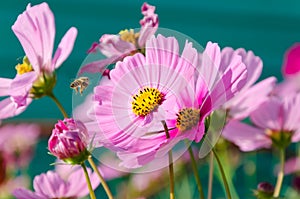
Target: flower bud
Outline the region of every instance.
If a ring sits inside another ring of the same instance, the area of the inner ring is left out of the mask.
[[[51,153],[58,158],[70,164],[80,164],[84,161],[89,157],[90,153],[87,149],[88,139],[88,133],[86,128],[82,122],[67,118],[62,121],[60,119],[56,125],[55,123],[55,127],[52,131],[52,134],[48,142],[48,148]]]
[[[258,189],[254,191],[254,195],[258,198],[256,199],[272,199],[273,197],[274,190],[274,186],[271,184],[267,182],[262,182],[258,184],[257,188]]]

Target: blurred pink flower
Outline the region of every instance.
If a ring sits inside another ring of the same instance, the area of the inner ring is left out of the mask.
[[[235,144],[243,151],[252,151],[263,148],[271,148],[272,144],[276,146],[283,145],[279,147],[285,147],[291,142],[298,142],[300,139],[300,113],[296,107],[300,107],[300,94],[292,96],[286,96],[285,98],[281,98],[273,97],[261,104],[256,110],[251,113],[250,117],[252,122],[253,122],[254,126],[249,125],[236,120],[232,120],[228,122],[223,131],[223,136],[227,139]]]
[[[52,134],[48,141],[48,148],[51,153],[58,158],[72,164],[78,164],[86,160],[89,153],[87,150],[88,141],[89,141],[88,133],[86,128],[82,122],[71,119],[65,118],[63,121],[59,120],[57,124],[55,124],[55,128],[52,130]]]
[[[32,124],[28,124],[22,123],[24,124],[15,124],[17,125],[7,124],[0,128],[0,150],[3,154],[7,162],[8,166],[13,167],[23,167],[27,166],[31,159],[33,154],[33,149],[38,140],[38,137],[40,133],[40,129],[38,125]]]
[[[298,74],[300,70],[300,43],[296,43],[292,45],[285,53],[282,69],[282,74],[283,72],[284,77],[294,76]]]
[[[11,178],[7,179],[6,180],[4,183],[0,184],[0,198],[10,198],[12,197],[12,193],[15,189],[23,187],[29,187],[30,185],[30,183],[29,178],[23,175],[15,178]],[[25,199],[25,197],[23,198]]]
[[[146,3],[144,3],[141,8],[141,11],[144,17],[140,22],[141,28],[139,32],[135,33],[133,29],[121,31],[118,35],[105,34],[99,39],[99,43],[93,43],[91,47],[88,51],[88,53],[92,53],[97,51],[98,48],[104,56],[105,55],[108,58],[101,60],[90,63],[84,66],[80,69],[79,74],[86,72],[95,73],[103,73],[106,66],[117,62],[123,60],[126,56],[143,51],[146,41],[153,35],[154,35],[158,27],[158,15],[154,13],[155,11],[155,6],[152,6]]]
[[[94,90],[94,94],[95,116],[100,128],[98,133],[103,135],[99,141],[95,139],[96,145],[99,143],[115,151],[130,150],[135,144],[139,137],[146,133],[148,128],[152,127],[154,123],[158,123],[160,129],[164,128],[159,121],[164,120],[164,111],[162,107],[165,101],[174,94],[178,93],[187,86],[189,80],[193,74],[195,66],[193,66],[194,60],[197,60],[197,51],[193,48],[191,43],[186,42],[181,57],[179,53],[179,46],[177,40],[173,37],[165,37],[159,34],[157,38],[153,37],[146,42],[146,55],[138,53],[132,56],[125,58],[122,62],[118,62],[110,74],[111,79],[103,85],[100,83]],[[166,140],[165,135],[158,139]],[[172,133],[171,137],[176,136]]]
[[[87,196],[89,192],[86,182],[84,179],[84,174],[83,169],[79,168],[73,170],[69,175],[65,175],[64,177],[60,176],[57,172],[53,171],[49,171],[35,177],[33,183],[34,192],[23,188],[14,189],[13,194],[17,199],[38,199],[61,198],[81,198]],[[100,182],[97,175],[94,172],[93,174],[88,167],[88,171],[93,189],[96,189]],[[66,167],[69,168],[69,165]]]
[[[284,172],[287,176],[289,174],[296,173],[300,171],[300,157],[295,157],[291,158],[287,160],[286,159]]]
[[[270,94],[275,87],[276,79],[275,77],[271,77],[264,80],[255,84],[261,74],[263,66],[262,60],[251,51],[246,51],[242,48],[235,50],[229,47],[225,47],[222,51],[221,67],[220,68],[226,69],[226,68],[234,55],[236,56],[236,54],[241,56],[243,62],[247,68],[248,75],[247,76],[247,80],[245,85],[238,94],[224,104],[223,108],[227,110],[229,118],[239,119],[243,119],[248,116],[254,110],[263,102],[267,100]]]
[[[31,102],[33,98],[38,98],[50,93],[51,92],[56,82],[54,71],[62,64],[72,51],[76,36],[77,36],[77,29],[73,27],[68,30],[58,46],[53,58],[52,57],[55,33],[55,27],[54,16],[47,3],[42,3],[33,7],[29,4],[24,12],[19,15],[12,29],[19,40],[24,50],[26,55],[23,60],[23,63],[16,66],[17,72],[18,72],[14,79],[0,78],[0,96],[9,96],[9,97],[0,101],[0,119],[12,117],[19,114],[24,111]]]
[[[220,60],[222,58],[219,46],[215,43],[208,42],[208,43],[201,57],[200,63],[195,62],[191,62],[193,67],[199,65],[199,73],[195,78],[191,78],[190,85],[181,90],[179,93],[175,93],[165,102],[164,107],[166,110],[166,120],[170,135],[170,139],[166,139],[165,131],[156,132],[151,135],[146,135],[137,140],[133,147],[129,151],[119,152],[118,155],[123,160],[122,164],[126,167],[138,167],[147,163],[148,163],[157,157],[165,154],[178,142],[187,138],[193,141],[199,142],[202,138],[205,132],[205,120],[211,113],[233,97],[245,84],[247,76],[247,71],[245,66],[242,62],[241,58],[238,54],[233,55],[231,61],[227,63],[226,68],[222,71]],[[193,53],[188,55],[193,58]],[[219,74],[215,76],[214,74]]]

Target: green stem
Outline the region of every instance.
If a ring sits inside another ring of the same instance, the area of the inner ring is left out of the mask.
[[[203,190],[201,181],[199,175],[198,169],[197,168],[197,164],[194,157],[193,151],[190,145],[188,148],[188,149],[191,160],[192,166],[193,171],[197,185],[197,186],[200,196],[201,199],[205,199],[205,198]]]
[[[61,112],[64,118],[68,118],[68,115],[62,105],[59,101],[55,96],[53,93],[51,93],[46,96],[48,96],[53,100]]]
[[[217,161],[220,171],[223,181],[225,189],[227,196],[228,199],[232,199],[231,196],[231,195],[228,183],[226,177],[223,167],[219,158],[214,148],[212,148],[212,150]]]
[[[84,171],[85,176],[88,187],[90,194],[91,199],[96,199],[96,197],[92,187],[88,173],[86,167],[84,163],[81,164],[81,165]]]
[[[281,188],[282,186],[284,176],[284,172],[285,156],[285,150],[284,148],[280,148],[279,152],[280,154],[280,170],[279,170],[276,184],[273,196],[275,198],[279,197]]]
[[[210,156],[209,169],[209,174],[208,189],[208,197],[206,198],[211,199],[212,199],[212,192],[213,176],[214,164],[213,159],[214,161],[214,156],[213,152],[210,152]]]
[[[88,160],[90,164],[93,169],[97,174],[104,189],[109,199],[113,199],[113,196],[108,186],[103,177],[99,171],[91,156],[89,156]]]
[[[170,199],[175,199],[174,188],[174,172],[173,163],[172,150],[170,150],[168,154],[169,158],[169,171],[170,187]],[[166,134],[166,138],[169,139],[170,137],[169,130],[167,126],[165,121],[162,121],[163,126]]]

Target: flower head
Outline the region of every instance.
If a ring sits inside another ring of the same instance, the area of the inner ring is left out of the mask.
[[[93,43],[91,48],[90,48],[87,53],[96,52],[98,48],[104,56],[105,55],[108,58],[101,60],[90,63],[82,67],[79,73],[87,72],[94,73],[103,73],[107,65],[115,63],[118,61],[122,60],[127,56],[140,52],[144,53],[145,44],[148,39],[155,34],[157,30],[159,21],[158,20],[158,16],[155,12],[155,6],[144,3],[141,8],[141,11],[144,16],[140,21],[141,28],[139,32],[136,32],[132,29],[126,29],[121,31],[116,35],[109,34],[105,34],[99,39],[99,43]]]
[[[22,63],[16,66],[17,74],[14,79],[0,78],[0,82],[1,86],[0,91],[0,96],[11,96],[1,101],[0,102],[0,119],[14,116],[19,114],[24,111],[31,102],[33,98],[39,98],[51,93],[56,81],[55,73],[54,72],[65,60],[69,55],[73,47],[77,32],[76,28],[71,27],[62,39],[52,59],[55,33],[55,27],[54,16],[47,3],[41,3],[41,4],[33,6],[29,4],[24,12],[20,14],[12,27],[13,31],[19,40],[26,54]]]
[[[35,199],[64,198],[81,198],[87,196],[89,192],[86,182],[81,179],[84,179],[84,174],[82,169],[78,168],[73,170],[69,175],[64,178],[58,173],[54,171],[49,171],[35,177],[33,183],[34,192],[23,188],[18,188],[13,191],[14,196],[19,199]],[[88,168],[88,172],[91,180],[92,188],[95,189],[99,185],[99,181],[97,175],[93,173]]]
[[[251,120],[255,126],[253,126],[234,120],[229,121],[225,127],[223,131],[223,136],[227,139],[235,144],[243,151],[251,151],[263,148],[269,148],[273,145],[277,147],[284,148],[288,146],[292,142],[296,142],[300,140],[300,124],[299,126],[300,115],[299,111],[295,108],[300,106],[300,94],[293,94],[295,95],[290,95],[283,98],[273,97],[263,103],[254,111],[250,115]]]
[[[62,121],[58,121],[53,130],[48,142],[48,148],[51,153],[58,158],[68,163],[75,164],[79,164],[86,160],[90,154],[87,149],[88,139],[88,133],[86,128],[82,122],[78,121],[73,120],[75,119],[67,119],[67,118]]]
[[[172,37],[164,37],[158,34],[157,38],[153,37],[147,41],[145,55],[138,53],[132,56],[125,58],[122,62],[118,62],[115,67],[110,73],[110,78],[109,82],[99,84],[94,90],[95,108],[95,116],[100,128],[99,133],[103,133],[101,143],[110,148],[120,150],[128,150],[139,137],[147,132],[147,128],[151,127],[153,123],[164,119],[164,112],[163,107],[165,102],[173,95],[177,93],[186,87],[192,75],[196,65],[193,65],[197,59],[197,51],[187,41],[181,56],[179,53],[179,46],[177,40]],[[162,127],[159,121],[160,128]]]

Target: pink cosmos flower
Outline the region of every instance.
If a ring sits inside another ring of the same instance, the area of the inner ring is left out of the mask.
[[[121,31],[118,35],[106,34],[99,39],[99,43],[94,43],[88,51],[88,53],[96,52],[98,48],[103,55],[108,58],[90,63],[84,66],[80,69],[79,74],[85,72],[96,73],[98,72],[103,73],[107,65],[115,63],[118,61],[123,60],[126,56],[131,55],[140,51],[144,49],[146,41],[155,33],[158,27],[158,16],[155,12],[155,6],[152,6],[146,3],[144,3],[141,8],[141,11],[144,16],[144,18],[140,20],[141,30],[136,34],[133,29]]]
[[[291,158],[287,160],[286,159],[284,172],[287,176],[289,174],[296,173],[300,171],[300,157],[295,157]]]
[[[29,4],[24,12],[19,15],[12,29],[19,40],[24,50],[26,55],[23,60],[23,64],[18,64],[16,67],[18,73],[14,79],[0,78],[0,96],[10,96],[0,102],[0,119],[12,117],[19,114],[24,111],[31,102],[33,98],[38,98],[48,94],[52,91],[56,81],[54,71],[64,62],[71,52],[77,35],[77,29],[73,27],[68,30],[68,31],[62,39],[52,59],[55,33],[55,27],[54,16],[47,3],[42,3],[33,7]]]
[[[241,56],[243,62],[247,68],[248,75],[247,80],[245,85],[238,94],[224,104],[223,108],[227,110],[228,116],[230,118],[239,119],[243,119],[246,117],[262,103],[268,99],[268,97],[274,88],[275,87],[276,79],[275,77],[271,77],[264,80],[255,84],[261,74],[263,66],[262,60],[251,51],[246,52],[245,49],[241,48],[234,50],[229,47],[227,47],[222,50],[221,68],[226,69],[232,59],[232,57],[236,54]]]
[[[89,192],[86,182],[84,179],[84,173],[82,169],[77,169],[73,171],[68,175],[60,176],[58,172],[53,171],[49,171],[35,177],[33,183],[34,192],[23,188],[18,188],[13,191],[13,195],[18,199],[38,199],[61,198],[81,198],[87,196]],[[93,189],[96,189],[100,182],[99,181],[98,177],[94,172],[93,174],[88,167],[88,171]]]
[[[48,148],[51,153],[58,158],[65,161],[76,164],[85,160],[85,158],[90,154],[87,150],[88,141],[88,133],[86,128],[82,122],[71,119],[65,118],[62,122],[61,120],[56,124],[54,130],[53,128],[52,134],[48,142]]]
[[[117,62],[116,66],[110,73],[110,80],[103,85],[100,83],[94,90],[94,101],[95,114],[99,127],[98,134],[102,134],[102,140],[95,140],[96,144],[101,144],[113,150],[129,150],[134,144],[140,136],[146,133],[148,128],[152,127],[153,123],[158,123],[161,130],[162,126],[160,121],[164,119],[164,112],[162,105],[173,95],[177,93],[186,87],[190,78],[192,77],[194,69],[197,65],[193,65],[197,59],[197,51],[193,48],[191,43],[186,42],[181,57],[179,53],[179,46],[177,40],[171,36],[167,38],[159,34],[156,39],[154,35],[146,44],[145,56],[140,53],[127,57],[121,62]]]
[[[300,140],[300,113],[296,107],[300,107],[300,96],[298,93],[297,95],[289,96],[282,98],[273,97],[263,103],[254,111],[250,115],[251,121],[253,122],[254,126],[249,125],[236,120],[232,120],[228,122],[223,131],[223,137],[237,145],[242,151],[252,151],[264,148],[271,148],[272,144],[276,146],[285,147],[291,142],[296,142]]]
[[[167,125],[170,130],[170,138],[167,139],[164,131],[157,132],[153,135],[146,135],[141,137],[134,145],[130,151],[119,152],[118,155],[123,160],[122,164],[126,167],[139,167],[150,162],[154,159],[162,156],[168,152],[173,146],[181,140],[187,139],[198,142],[201,140],[205,132],[205,119],[215,110],[221,107],[224,103],[232,98],[245,84],[247,76],[246,68],[240,56],[236,54],[233,55],[231,60],[223,72],[220,63],[222,56],[219,46],[215,43],[209,42],[206,47],[201,57],[199,64],[199,74],[192,78],[191,77],[190,85],[176,95],[173,95],[165,104]]]
[[[300,70],[300,43],[296,43],[290,47],[285,53],[282,69],[282,72],[285,77],[293,76],[297,75]]]
[[[40,133],[40,129],[37,125],[33,124],[17,124],[15,125],[9,124],[0,127],[0,150],[3,154],[6,160],[8,165],[14,167],[23,167],[27,166],[31,159],[32,158],[34,145],[37,143],[38,137]]]
[[[15,189],[23,187],[29,187],[30,185],[30,183],[29,178],[23,175],[15,178],[11,178],[7,179],[6,180],[4,183],[0,184],[0,198],[10,198],[12,197],[12,193]]]

